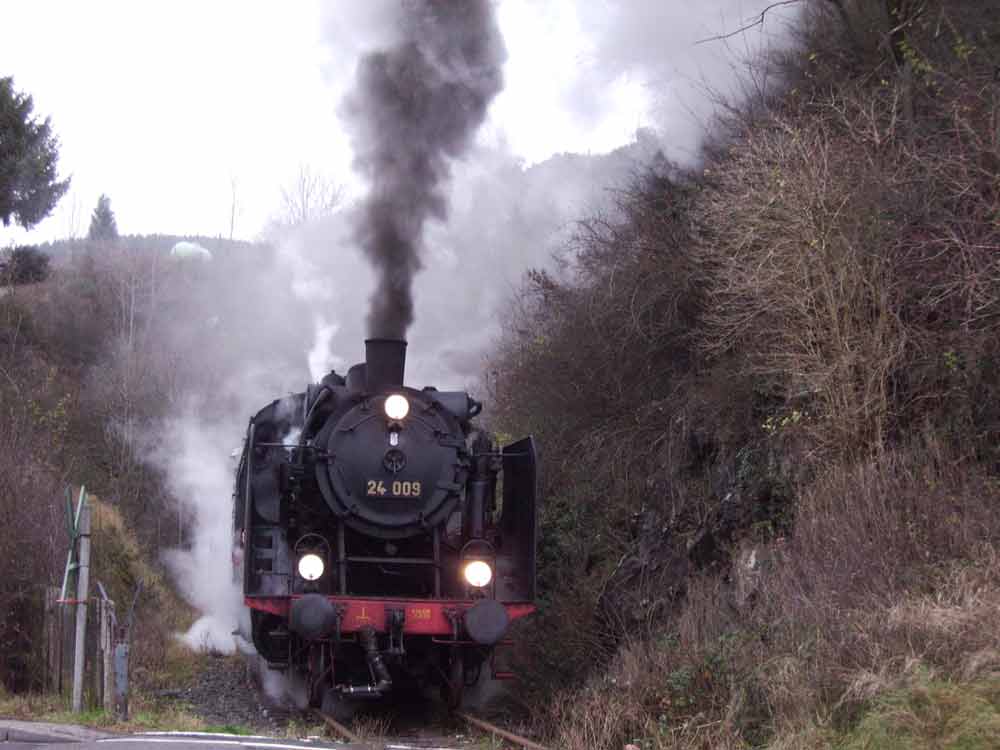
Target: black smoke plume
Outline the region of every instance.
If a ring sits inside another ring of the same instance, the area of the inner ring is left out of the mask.
[[[431,217],[443,220],[447,216],[446,183],[450,173],[450,160],[463,156],[485,115],[490,102],[502,87],[502,64],[507,54],[489,0],[403,0],[396,11],[398,36],[391,47],[366,54],[359,64],[356,87],[344,103],[356,156],[355,166],[371,185],[359,216],[355,236],[376,270],[377,282],[370,304],[367,329],[372,337],[403,338],[414,317],[412,287],[413,276],[421,267],[420,255],[424,222]]]

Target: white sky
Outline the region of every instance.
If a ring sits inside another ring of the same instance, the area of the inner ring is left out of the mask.
[[[109,194],[121,233],[158,233],[228,236],[233,183],[238,205],[235,237],[253,239],[280,205],[280,186],[288,184],[302,164],[358,190],[350,171],[350,149],[337,117],[337,107],[350,84],[360,42],[350,27],[364,0],[265,2],[258,0],[173,0],[169,2],[38,0],[4,4],[0,29],[0,75],[13,76],[16,89],[33,95],[37,115],[48,116],[61,143],[60,174],[73,176],[72,188],[51,216],[30,233],[0,226],[0,247],[11,242],[41,241],[85,233],[99,193]],[[593,78],[593,69],[601,60],[603,14],[627,14],[630,0],[501,0],[498,15],[508,50],[504,90],[496,99],[480,138],[507,147],[530,164],[560,152],[605,152],[630,141],[637,127],[648,125],[664,102],[655,101],[641,65],[606,68],[607,76]],[[669,44],[680,58],[695,58],[694,40],[736,26],[759,10],[761,0],[659,0],[658,4],[636,0],[635,8],[675,18]],[[579,93],[599,85],[596,96],[585,113],[578,104]],[[680,101],[668,105],[683,110],[690,104]]]

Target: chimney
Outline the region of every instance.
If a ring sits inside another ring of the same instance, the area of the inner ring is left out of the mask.
[[[367,389],[370,394],[395,387],[401,387],[403,383],[407,342],[403,340],[382,338],[374,338],[365,340],[366,351]]]

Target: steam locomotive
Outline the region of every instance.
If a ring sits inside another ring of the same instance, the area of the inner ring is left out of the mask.
[[[236,478],[234,524],[237,553],[254,646],[270,668],[290,671],[304,682],[310,704],[345,719],[361,700],[382,697],[400,684],[437,687],[451,706],[460,705],[463,692],[487,664],[496,679],[512,676],[498,668],[494,650],[505,642],[510,622],[534,612],[536,528],[536,449],[530,436],[499,449],[494,438],[473,423],[483,406],[464,392],[404,387],[406,341],[390,339],[368,339],[365,362],[351,367],[345,378],[333,372],[304,391],[273,402],[251,418]]]

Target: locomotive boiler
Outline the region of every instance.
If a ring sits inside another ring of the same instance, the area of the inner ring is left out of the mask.
[[[342,376],[332,371],[319,383],[267,405],[251,419],[236,478],[234,524],[246,606],[250,611],[253,644],[271,668],[291,671],[304,678],[310,702],[344,718],[361,700],[382,697],[399,684],[437,686],[452,706],[460,704],[463,690],[487,666],[497,679],[510,676],[497,668],[494,652],[505,640],[511,622],[534,611],[536,526],[535,447],[530,437],[502,447],[473,421],[483,407],[465,392],[404,387],[406,341],[370,338],[365,359]]]

